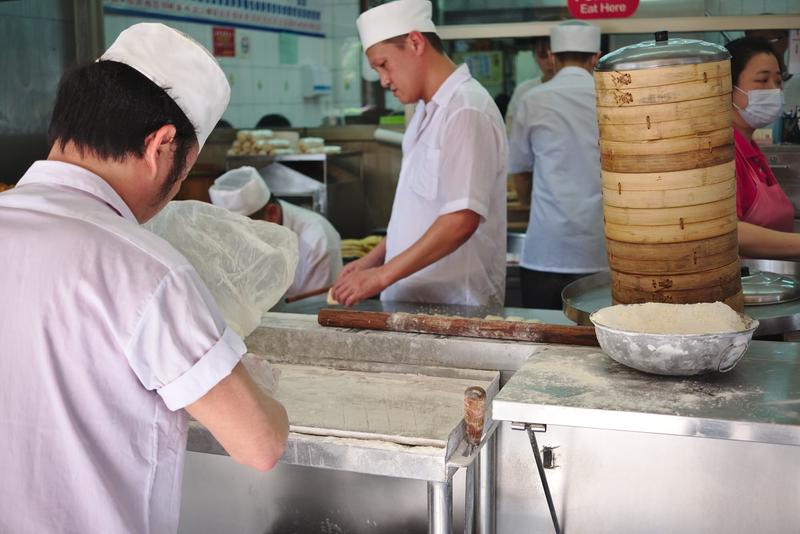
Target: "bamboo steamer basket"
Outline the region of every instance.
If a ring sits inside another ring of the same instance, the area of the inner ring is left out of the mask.
[[[604,224],[612,286],[612,300],[616,303],[666,302],[685,303],[722,301],[741,312],[743,308],[738,251],[735,193],[735,156],[731,115],[731,83],[729,53],[722,47],[696,40],[671,39],[662,31],[653,40],[620,49],[601,58],[595,71],[604,210]]]
[[[607,249],[610,268],[614,271],[622,273],[635,273],[646,275],[693,273],[715,269],[730,264],[738,259],[737,238],[736,231],[720,236],[703,240],[674,243],[648,244],[629,243],[607,239]]]

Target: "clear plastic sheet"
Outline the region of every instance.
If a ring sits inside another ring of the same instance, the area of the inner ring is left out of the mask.
[[[298,261],[297,237],[290,229],[264,221],[256,221],[204,202],[192,201],[175,201],[169,203],[158,215],[146,223],[145,227],[167,241],[188,259],[197,271],[219,306],[227,324],[243,338],[248,335],[259,325],[263,312],[275,305],[292,283]]]

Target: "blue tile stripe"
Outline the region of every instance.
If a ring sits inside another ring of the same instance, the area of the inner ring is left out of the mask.
[[[231,27],[261,31],[266,31],[278,33],[285,33],[318,38],[324,38],[326,34],[319,32],[310,32],[285,28],[281,28],[250,24],[240,22],[221,19],[215,19],[200,17],[177,15],[126,8],[122,8],[110,6],[104,6],[103,10],[105,14],[138,17],[170,21],[195,23]]]

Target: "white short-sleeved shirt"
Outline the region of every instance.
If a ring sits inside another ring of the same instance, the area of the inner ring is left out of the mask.
[[[502,118],[490,95],[470,74],[466,65],[461,65],[446,80],[427,104],[421,101],[403,137],[403,160],[387,233],[385,261],[389,261],[419,240],[439,216],[466,209],[476,212],[480,217],[480,227],[462,246],[449,255],[387,288],[382,294],[382,300],[449,304],[502,306],[505,292],[506,252],[506,170],[507,142]]]
[[[341,238],[329,221],[319,214],[284,201],[279,201],[283,211],[283,226],[293,231],[298,237],[298,244],[299,260],[293,283],[287,291],[287,295],[290,296],[330,286],[334,283],[343,265],[341,254]]]
[[[140,227],[127,205],[102,178],[76,165],[40,160],[29,169],[16,188],[0,195],[0,389],[0,532],[28,533],[59,532],[169,533],[177,530],[188,416],[180,409],[200,398],[230,372],[246,349],[241,339],[227,328],[208,290],[188,262],[166,242]]]
[[[538,77],[521,82],[515,89],[514,89],[507,108],[505,121],[507,134],[508,134],[510,138],[513,124],[513,119],[517,112],[517,108],[521,99],[529,90],[542,84],[542,77]]]
[[[520,265],[527,269],[560,273],[587,273],[607,270],[607,263],[603,223],[599,139],[593,77],[586,69],[570,66],[560,69],[553,79],[529,90],[522,98],[515,116],[509,144],[509,173],[533,172],[531,213]]]

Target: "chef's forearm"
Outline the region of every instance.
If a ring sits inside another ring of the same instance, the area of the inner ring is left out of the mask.
[[[382,283],[388,286],[422,269],[455,251],[473,235],[480,223],[480,215],[470,210],[463,210],[439,216],[423,236],[407,249],[382,267]]]
[[[800,257],[800,234],[789,232],[782,232],[740,221],[738,225],[738,234],[739,252],[741,256],[756,258],[783,259]]]
[[[384,238],[368,253],[362,258],[362,262],[368,267],[377,267],[383,264],[385,260],[386,246],[386,239]]]
[[[512,178],[518,198],[518,202],[525,207],[530,205],[532,185],[532,172],[524,172],[522,173],[516,173],[512,174]]]

